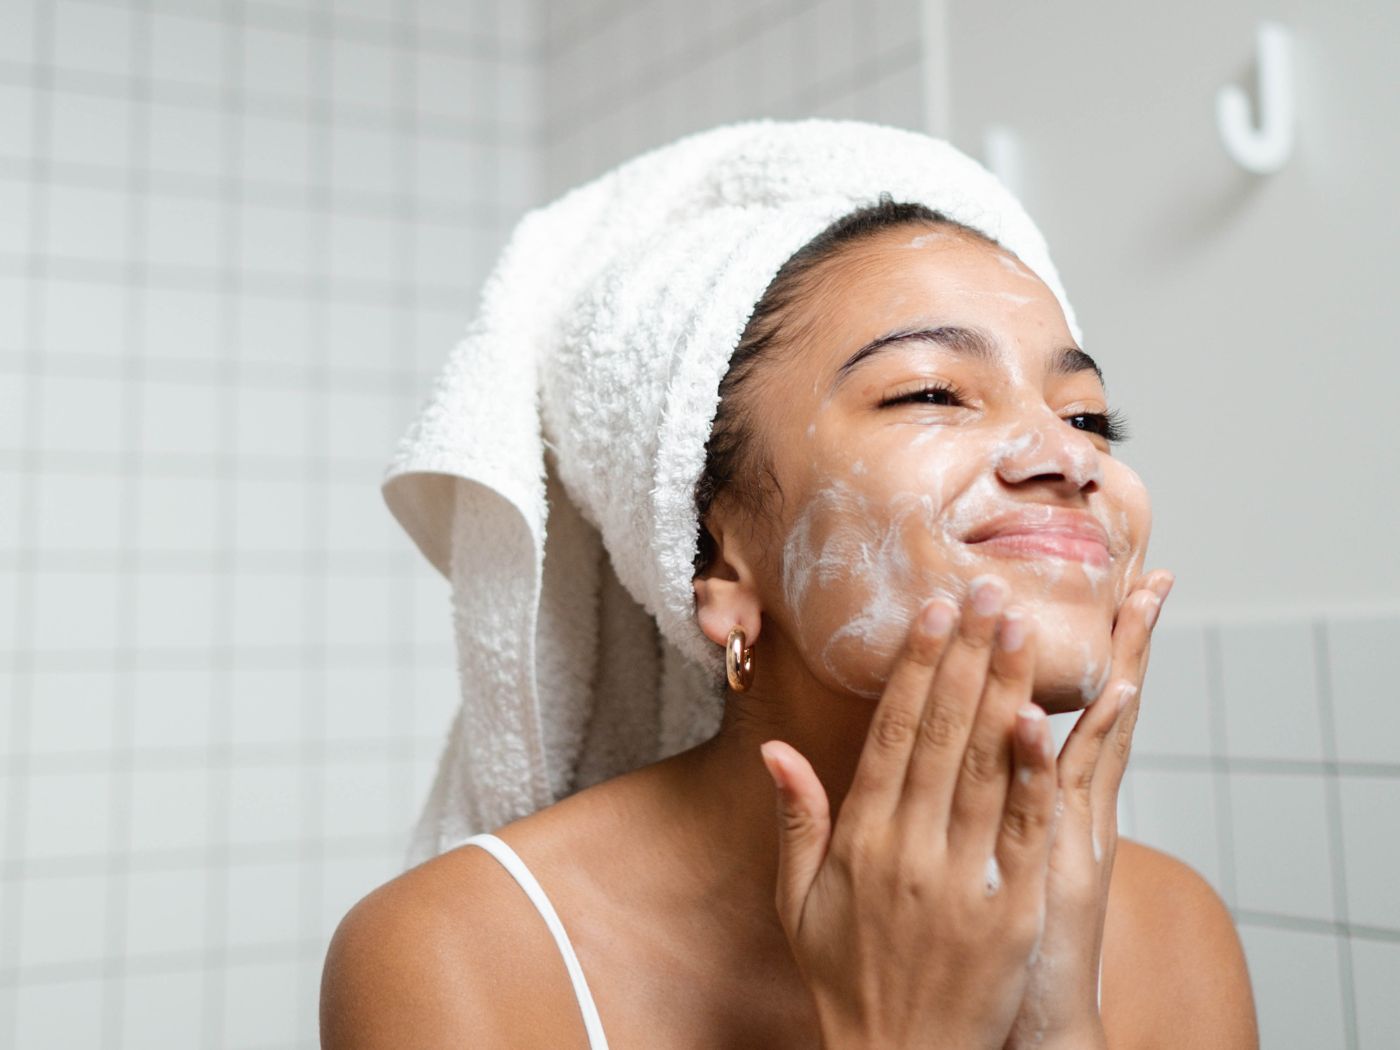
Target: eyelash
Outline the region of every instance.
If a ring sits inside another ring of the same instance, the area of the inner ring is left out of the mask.
[[[1115,409],[1105,413],[1078,413],[1066,419],[1082,418],[1095,421],[1096,428],[1088,431],[1098,434],[1111,444],[1118,444],[1128,439],[1128,432],[1125,419],[1121,411]],[[915,403],[929,395],[938,393],[945,394],[960,403],[965,400],[960,390],[950,383],[927,385],[911,392],[883,400],[877,407],[881,408],[904,403]]]

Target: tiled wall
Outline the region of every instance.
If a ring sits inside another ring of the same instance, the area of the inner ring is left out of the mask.
[[[1270,1048],[1354,1047],[1380,1048],[1400,1045],[1400,736],[1400,612],[1210,622],[1173,627],[1169,600],[1156,638],[1124,796],[1122,832],[1185,859],[1213,884],[1233,910],[1248,957],[1260,1013],[1262,1044]]]
[[[396,872],[456,695],[446,586],[397,529],[378,496],[378,480],[394,443],[469,313],[473,293],[504,232],[533,200],[535,43],[526,8],[509,0],[325,3],[314,0],[4,0],[0,23],[0,809],[0,1046],[25,1048],[313,1047],[320,966],[329,932],[353,900]]]

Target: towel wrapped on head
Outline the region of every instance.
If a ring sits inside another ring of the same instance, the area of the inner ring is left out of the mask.
[[[690,135],[641,155],[523,215],[482,287],[479,306],[386,470],[382,492],[393,514],[451,586],[461,701],[406,857],[414,865],[481,831],[492,830],[592,784],[692,747],[717,731],[723,704],[724,650],[703,635],[695,620],[692,581],[698,526],[695,496],[723,377],[753,309],[785,261],[836,219],[885,195],[925,205],[996,240],[1039,276],[1057,297],[1074,338],[1081,336],[1042,237],[1020,204],[992,174],[947,142],[908,130],[851,120],[744,121]]]

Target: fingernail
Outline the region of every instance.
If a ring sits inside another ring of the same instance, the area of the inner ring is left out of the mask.
[[[1147,603],[1147,607],[1145,613],[1145,622],[1147,627],[1151,628],[1154,626],[1160,611],[1162,600],[1153,593],[1150,600]]]
[[[943,599],[935,599],[926,606],[921,617],[921,625],[926,634],[935,638],[947,635],[951,629],[955,614],[953,607]]]
[[[1005,652],[1015,652],[1023,645],[1026,633],[1025,613],[1018,609],[1012,609],[1007,611],[1001,623],[998,636],[999,645]]]
[[[1116,705],[1115,714],[1121,714],[1133,696],[1137,691],[1137,687],[1130,683],[1125,682],[1120,685],[1118,692],[1119,693]]]
[[[1174,575],[1168,573],[1154,582],[1153,592],[1156,593],[1160,600],[1165,601],[1171,590],[1174,585],[1175,579]]]
[[[972,602],[974,611],[983,616],[989,616],[1001,611],[1006,595],[1006,587],[998,576],[987,574],[975,578],[971,583]]]
[[[1039,724],[1045,720],[1045,711],[1035,704],[1027,704],[1017,711],[1018,731],[1024,743],[1030,747],[1036,744],[1039,731]]]

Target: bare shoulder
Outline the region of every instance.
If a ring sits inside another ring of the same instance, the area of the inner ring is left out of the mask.
[[[1197,1047],[1215,1050],[1257,1050],[1259,1044],[1255,1008],[1243,949],[1228,908],[1210,884],[1193,868],[1171,855],[1128,839],[1120,839],[1115,858],[1104,937],[1104,1021],[1111,1047],[1135,1050],[1168,1046],[1182,1050]]]
[[[468,845],[438,856],[392,879],[360,900],[341,920],[330,943],[323,970],[320,1009],[321,1044],[324,1050],[365,1050],[454,1047],[567,1047],[576,1045],[581,1026],[564,964],[545,924],[508,872],[487,851]]]

